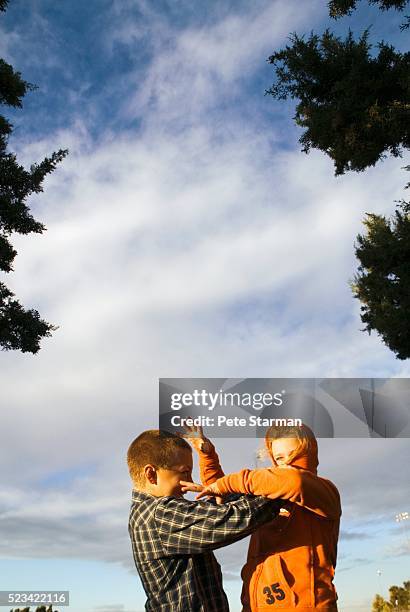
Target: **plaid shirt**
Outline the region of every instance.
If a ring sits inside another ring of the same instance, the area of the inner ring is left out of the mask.
[[[148,599],[145,606],[146,610],[152,612],[229,612],[228,601],[223,589],[221,568],[214,555],[212,550],[240,540],[277,515],[279,508],[278,502],[259,497],[241,496],[238,500],[219,505],[204,501],[195,502],[175,497],[155,497],[133,489],[129,523],[129,529],[135,563]]]

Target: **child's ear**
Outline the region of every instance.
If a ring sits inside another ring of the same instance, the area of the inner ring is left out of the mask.
[[[151,484],[157,484],[157,472],[155,467],[151,464],[147,464],[144,468],[144,475],[146,480]]]

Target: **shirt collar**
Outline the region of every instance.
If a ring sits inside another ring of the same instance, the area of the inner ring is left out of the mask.
[[[155,496],[152,495],[133,488],[132,493],[132,500],[135,501],[141,501],[149,499],[155,499]]]

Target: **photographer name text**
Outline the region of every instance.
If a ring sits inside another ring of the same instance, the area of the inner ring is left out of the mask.
[[[215,417],[208,416],[186,417],[182,417],[179,415],[173,415],[170,420],[172,426],[177,427],[182,427],[186,426],[191,427],[223,427],[260,427],[283,426],[302,426],[302,419],[296,418],[269,418],[253,415],[242,417],[237,416],[229,417],[223,415],[219,415]]]

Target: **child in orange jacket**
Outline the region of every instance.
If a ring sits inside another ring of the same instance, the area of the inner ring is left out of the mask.
[[[286,500],[279,516],[256,531],[251,537],[247,561],[241,572],[243,586],[241,598],[244,612],[260,612],[270,610],[309,612],[316,610],[323,612],[337,612],[337,596],[333,582],[337,553],[337,547],[341,510],[339,493],[334,484],[317,475],[318,457],[317,441],[313,433],[306,425],[300,427],[272,427],[266,432],[265,445],[273,463],[273,468],[246,470],[224,476],[215,448],[203,435],[199,428],[186,435],[199,453],[201,480],[205,487],[184,483],[183,490],[200,491],[198,498],[207,495],[224,495],[230,493],[261,495],[274,499]]]

